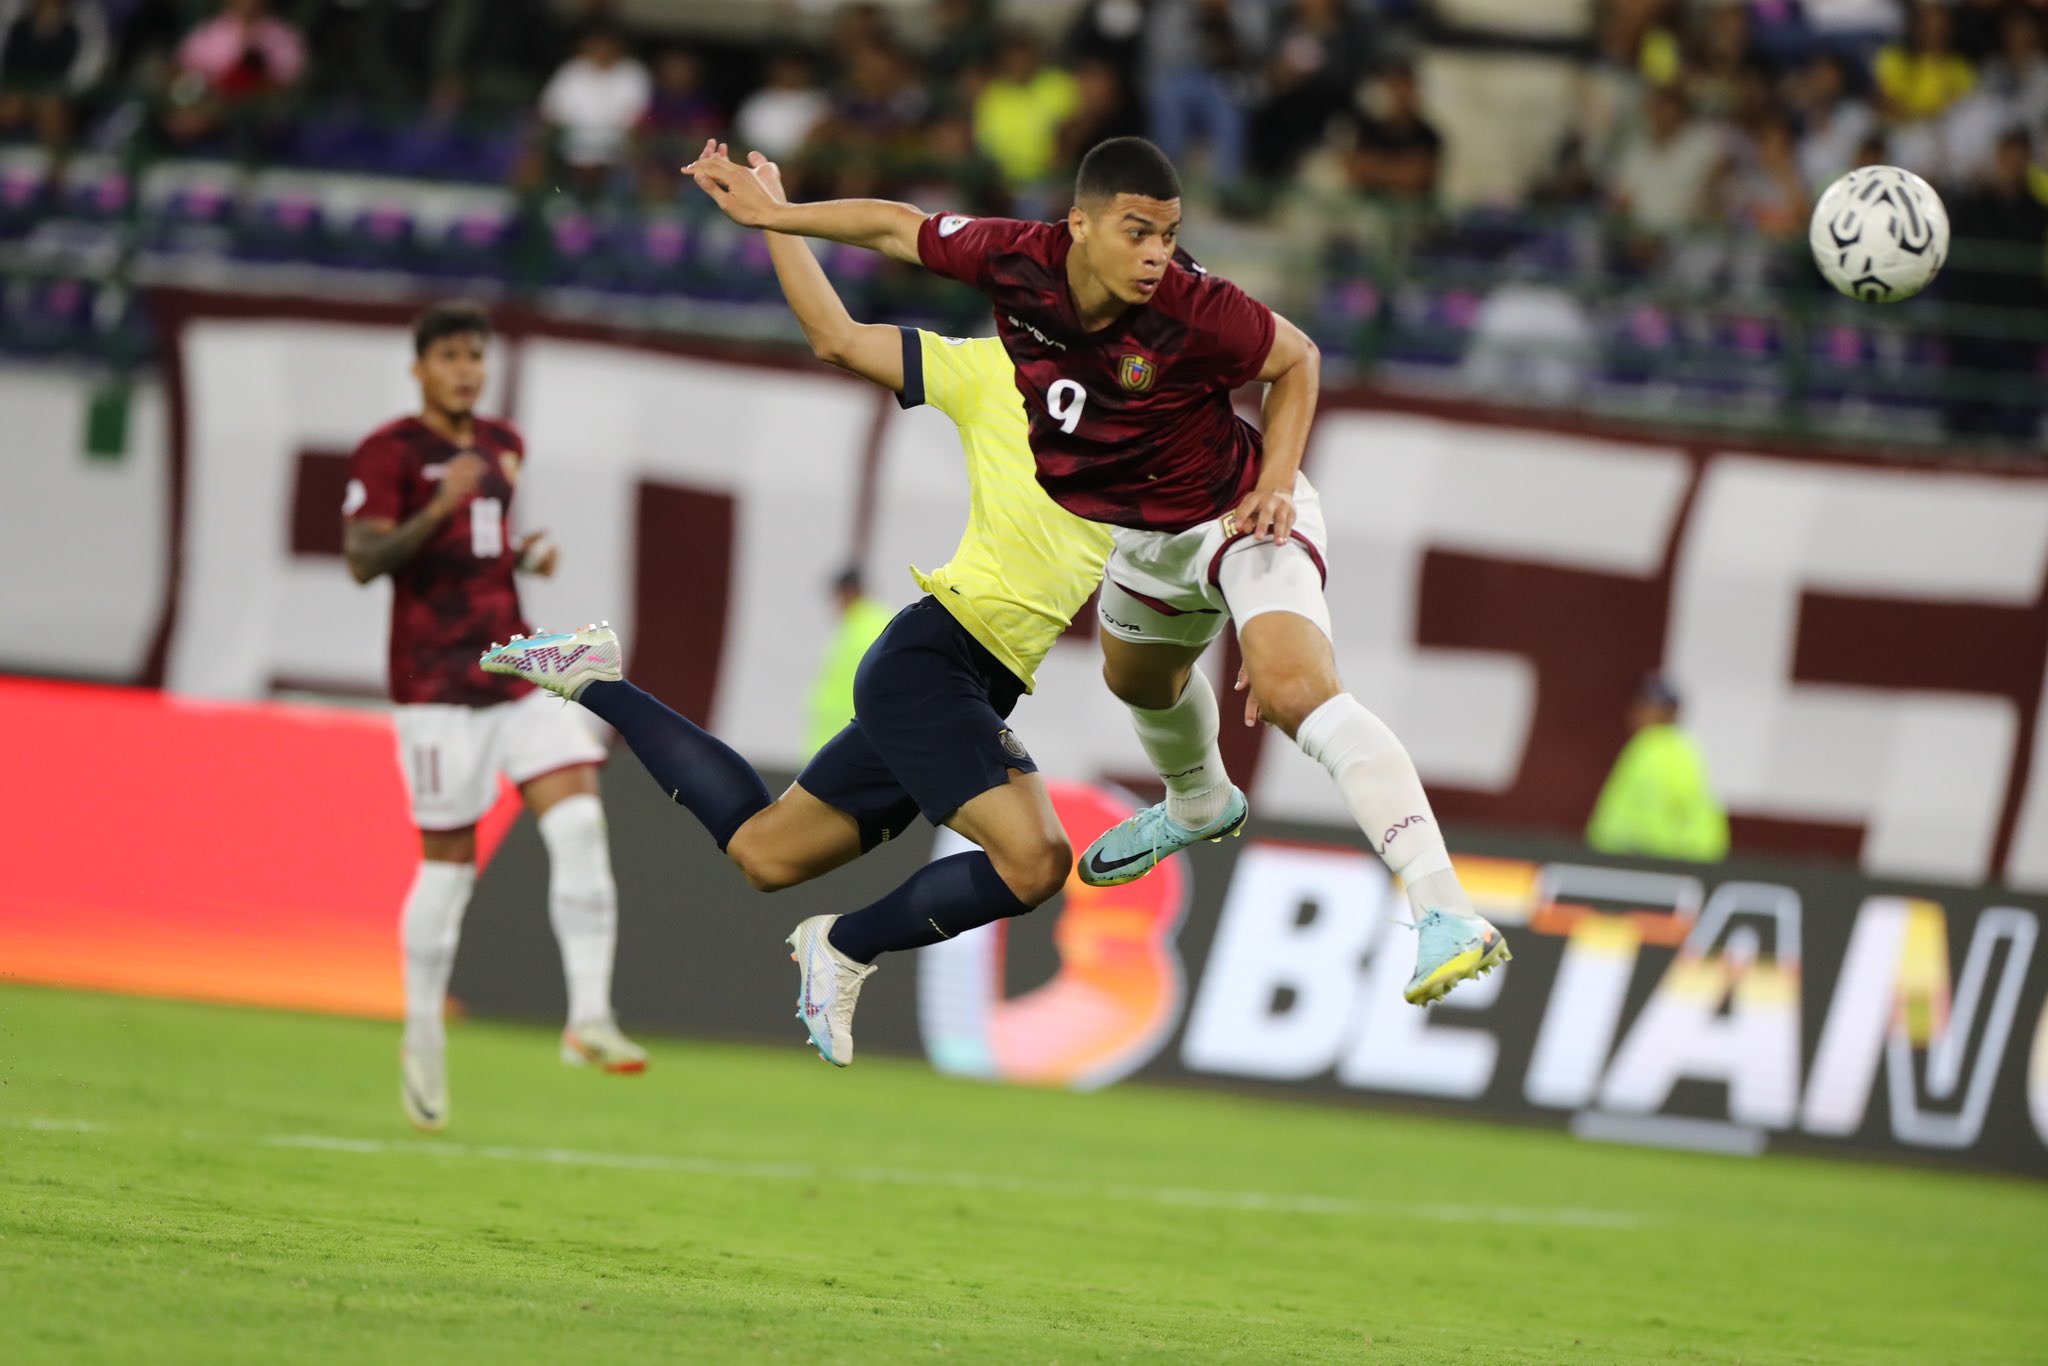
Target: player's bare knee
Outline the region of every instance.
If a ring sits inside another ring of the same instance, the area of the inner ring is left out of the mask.
[[[1278,670],[1267,678],[1254,680],[1253,687],[1265,718],[1291,737],[1304,720],[1338,691],[1317,671]]]
[[[779,853],[767,840],[750,836],[748,828],[743,826],[728,843],[725,852],[755,891],[769,893],[784,890],[805,880],[800,871],[789,859]]]
[[[1035,907],[1053,898],[1062,890],[1074,863],[1073,847],[1062,837],[1050,837],[1027,848],[1007,851],[996,863],[998,873],[1019,900]]]
[[[1186,686],[1190,670],[1183,668],[1168,674],[1157,674],[1122,666],[1106,657],[1103,668],[1104,681],[1110,692],[1126,705],[1151,710],[1164,710],[1173,706]]]

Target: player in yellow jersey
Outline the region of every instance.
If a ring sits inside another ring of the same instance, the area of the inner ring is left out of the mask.
[[[1096,587],[1112,544],[1109,529],[1062,510],[1040,488],[1010,359],[998,338],[966,340],[853,321],[803,239],[766,233],[777,278],[817,357],[892,389],[906,408],[930,404],[955,422],[966,459],[970,486],[969,524],[951,561],[928,573],[912,571],[928,595],[897,614],[863,659],[855,681],[855,719],[815,756],[784,795],[772,801],[755,771],[739,754],[622,677],[617,635],[603,627],[516,640],[483,656],[485,670],[518,675],[587,707],[615,727],[665,790],[699,819],[756,888],[770,892],[816,878],[902,832],[919,815],[957,831],[981,847],[929,863],[889,895],[855,913],[807,918],[788,939],[800,970],[799,1014],[825,1060],[844,1067],[852,1059],[851,1017],[859,990],[880,954],[921,947],[1039,906],[1063,888],[1074,858],[1029,752],[1005,721],[1044,657]],[[780,200],[780,173],[756,153],[753,174]]]

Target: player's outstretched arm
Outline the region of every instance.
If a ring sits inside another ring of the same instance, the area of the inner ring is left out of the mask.
[[[910,264],[921,264],[917,242],[925,212],[909,204],[871,199],[834,200],[803,204],[777,203],[747,168],[730,161],[724,145],[711,141],[699,158],[683,169],[733,221],[746,226],[799,236],[823,238],[869,249]]]
[[[901,331],[891,326],[856,322],[805,241],[796,237],[768,231],[766,241],[779,284],[817,358],[868,379],[899,393],[905,382]],[[749,156],[752,173],[774,200],[785,201],[778,166],[757,151]]]
[[[1294,324],[1274,313],[1275,339],[1257,378],[1270,385],[1264,404],[1262,424],[1264,453],[1257,485],[1237,511],[1239,524],[1259,539],[1284,540],[1291,534],[1295,517],[1292,492],[1305,452],[1320,386],[1320,353],[1314,342]]]
[[[375,517],[349,518],[344,521],[344,557],[351,574],[360,585],[403,566],[427,544],[451,516],[479,487],[485,468],[482,458],[467,452],[449,461],[441,483],[430,503],[402,523]]]

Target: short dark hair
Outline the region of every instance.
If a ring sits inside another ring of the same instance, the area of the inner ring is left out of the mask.
[[[1170,160],[1158,147],[1144,138],[1128,136],[1109,139],[1096,145],[1084,157],[1078,169],[1074,194],[1077,202],[1107,200],[1126,193],[1159,200],[1178,200],[1182,193],[1179,178]]]
[[[434,305],[418,315],[413,324],[413,335],[416,356],[424,356],[436,343],[449,337],[472,334],[488,339],[492,333],[492,326],[488,315],[481,305],[467,300],[455,300]]]

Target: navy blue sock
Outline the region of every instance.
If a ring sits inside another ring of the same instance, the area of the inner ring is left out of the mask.
[[[1005,917],[1022,914],[1034,909],[1015,896],[983,850],[973,850],[928,863],[895,890],[869,906],[838,918],[828,934],[829,943],[857,962],[870,963],[880,954],[928,946]]]
[[[673,800],[689,809],[724,850],[739,826],[770,804],[771,798],[759,775],[740,754],[630,681],[594,681],[583,688],[575,699],[618,731],[646,769]]]

